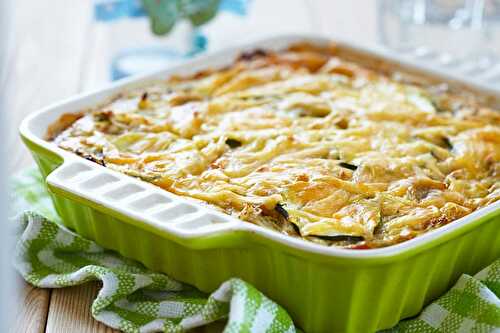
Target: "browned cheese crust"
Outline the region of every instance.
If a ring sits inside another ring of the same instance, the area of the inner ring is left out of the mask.
[[[259,50],[241,55],[233,65],[222,69],[208,70],[189,77],[174,77],[122,93],[107,104],[77,115],[66,115],[49,129],[49,136],[58,146],[112,169],[150,182],[170,192],[206,203],[219,210],[243,220],[293,236],[327,245],[360,249],[386,246],[404,241],[451,222],[500,199],[500,113],[482,106],[472,96],[450,92],[445,86],[425,86],[406,83],[336,57],[330,50],[304,45],[296,45],[285,51],[273,52]]]

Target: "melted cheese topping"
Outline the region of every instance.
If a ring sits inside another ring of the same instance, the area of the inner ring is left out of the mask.
[[[457,219],[500,199],[500,113],[478,105],[471,97],[459,97],[436,87],[424,87],[398,81],[335,57],[326,51],[306,46],[297,46],[283,52],[273,53],[261,51],[242,55],[235,64],[225,69],[200,73],[192,77],[173,78],[120,94],[110,103],[80,115],[66,116],[48,130],[57,145],[110,168],[143,179],[176,194],[200,200],[238,218],[294,236],[329,245],[357,248],[368,248],[385,246],[406,240]]]

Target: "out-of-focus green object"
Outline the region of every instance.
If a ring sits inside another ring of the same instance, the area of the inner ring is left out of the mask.
[[[166,35],[171,31],[177,21],[183,19],[187,19],[195,26],[199,26],[205,24],[215,17],[218,11],[220,0],[141,0],[144,8],[150,18],[151,24],[151,28],[154,34],[159,35]]]
[[[191,22],[195,26],[199,26],[204,24],[208,22],[213,19],[216,15],[218,11],[220,0],[180,0],[181,6],[182,11]]]

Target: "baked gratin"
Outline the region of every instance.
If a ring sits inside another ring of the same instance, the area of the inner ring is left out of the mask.
[[[205,71],[189,77],[173,77],[122,93],[105,105],[76,114],[66,114],[48,129],[48,138],[60,147],[104,166],[154,184],[170,192],[198,200],[237,218],[296,237],[328,245],[359,249],[381,247],[404,241],[451,222],[500,199],[500,113],[482,105],[470,95],[453,93],[445,86],[428,86],[392,77],[336,57],[333,51],[306,45],[296,45],[282,52],[257,51],[243,54],[230,67]]]

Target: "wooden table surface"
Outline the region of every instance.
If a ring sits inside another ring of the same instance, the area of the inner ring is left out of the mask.
[[[92,1],[78,0],[57,0],[45,1],[19,0],[15,3],[14,13],[13,42],[8,51],[7,86],[2,88],[7,97],[8,123],[8,167],[11,173],[34,163],[16,134],[19,123],[27,114],[49,104],[83,91],[99,88],[108,82],[109,65],[112,55],[125,46],[142,45],[148,39],[147,26],[143,23],[118,22],[113,26],[93,22]],[[291,32],[316,32],[336,36],[366,45],[376,42],[375,2],[363,0],[346,1],[340,0],[254,0],[248,16],[233,28],[224,30],[224,24],[238,23],[239,18],[229,16],[217,18],[206,30],[215,36],[213,44],[216,48],[274,33]],[[50,290],[35,288],[27,284],[18,277],[17,303],[13,323],[13,332],[111,332],[115,331],[92,319],[89,306],[100,288],[97,282],[76,287]],[[216,323],[203,331],[221,331],[224,323]]]

